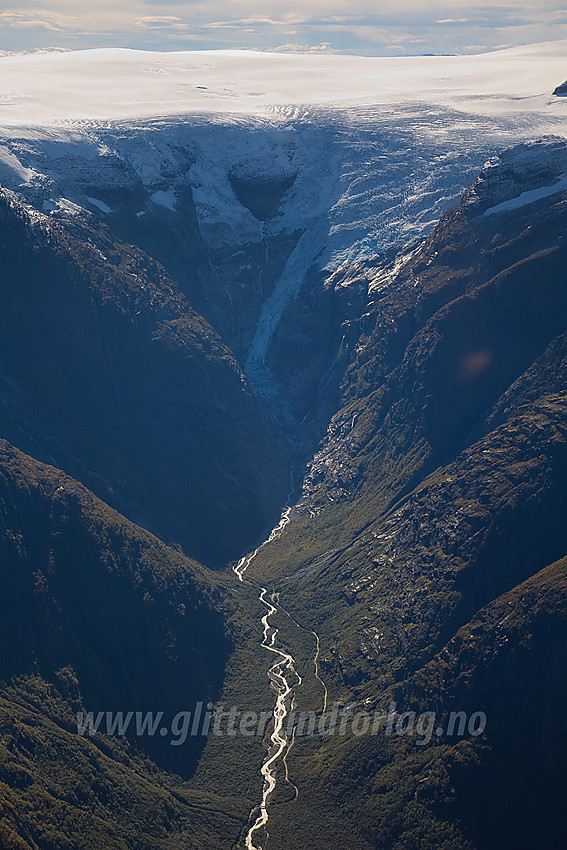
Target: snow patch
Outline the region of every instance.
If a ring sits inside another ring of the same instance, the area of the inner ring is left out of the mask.
[[[534,203],[538,201],[567,190],[567,175],[563,175],[552,185],[546,186],[523,192],[518,196],[500,203],[486,210],[483,214],[484,217],[515,210]]]
[[[20,161],[17,156],[5,147],[0,147],[0,177],[3,183],[10,188],[15,188],[25,183],[30,182],[37,173],[32,169],[24,166]]]
[[[166,190],[158,190],[151,195],[151,201],[172,211],[175,211],[176,198],[173,189]]]
[[[79,205],[63,197],[61,197],[55,200],[47,200],[43,202],[42,208],[43,212],[47,212],[52,213],[56,212],[65,216],[73,216],[84,212],[84,209]]]
[[[105,214],[109,214],[113,212],[113,211],[108,205],[101,201],[91,197],[87,196],[87,200]]]

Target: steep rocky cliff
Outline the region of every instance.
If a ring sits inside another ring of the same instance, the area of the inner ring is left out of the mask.
[[[206,564],[219,565],[234,557],[270,523],[287,491],[287,459],[232,355],[209,324],[193,310],[180,289],[159,264],[138,249],[121,242],[90,216],[78,216],[58,221],[37,212],[9,192],[0,199],[3,308],[0,318],[3,434],[23,450],[66,470],[119,510]]]

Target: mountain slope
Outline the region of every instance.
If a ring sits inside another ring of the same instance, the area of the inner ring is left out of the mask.
[[[38,462],[3,441],[0,446],[0,639],[1,657],[0,736],[0,832],[2,847],[183,847],[196,836],[197,845],[223,846],[218,837],[219,821],[229,830],[232,815],[214,814],[217,802],[188,789],[180,779],[163,769],[190,776],[205,739],[193,736],[179,749],[160,737],[127,738],[77,735],[76,712],[161,711],[166,728],[180,709],[193,711],[196,701],[217,698],[233,639],[225,624],[232,611],[227,596],[211,583],[200,567],[132,524],[59,470]]]
[[[484,735],[453,742],[443,737],[416,749],[414,738],[363,737],[295,742],[289,770],[301,792],[299,806],[311,847],[325,846],[332,838],[317,814],[329,808],[340,811],[353,830],[352,846],[472,848],[562,846],[564,781],[560,769],[564,749],[553,747],[566,708],[564,687],[557,682],[565,641],[564,561],[548,567],[567,552],[567,445],[565,384],[567,315],[566,194],[560,189],[552,195],[539,190],[555,183],[564,166],[565,144],[551,140],[507,152],[483,171],[475,185],[421,246],[397,258],[390,268],[366,271],[371,297],[359,344],[342,386],[344,408],[332,419],[322,451],[315,457],[300,500],[280,537],[264,547],[250,565],[249,574],[278,592],[280,601],[305,629],[315,629],[321,638],[321,669],[332,696],[357,710],[386,709],[393,698],[399,710],[434,711],[439,723],[452,711],[485,712],[488,722]],[[271,830],[283,846],[292,840],[290,805],[282,795],[274,806]],[[521,203],[527,192],[538,194],[534,202]],[[551,694],[556,702],[552,712],[544,704]],[[536,775],[541,793],[530,786]]]
[[[56,222],[28,207],[8,193],[1,200],[3,310],[0,319],[0,355],[5,435],[23,450],[63,468],[123,512],[206,563],[220,565],[256,538],[286,493],[287,475],[285,456],[279,466],[277,445],[258,405],[247,389],[235,360],[209,325],[191,308],[174,282],[146,255],[118,240],[89,216]]]
[[[333,840],[333,829],[323,813],[328,809],[350,832],[346,847],[464,850],[543,846],[560,849],[564,844],[565,824],[563,767],[566,694],[563,678],[566,628],[565,562],[563,558],[479,611],[421,671],[387,695],[395,700],[399,719],[405,711],[434,712],[435,724],[446,730],[449,712],[464,712],[469,719],[478,710],[485,712],[488,720],[485,733],[478,737],[442,736],[423,746],[423,737],[387,735],[337,738],[315,743],[298,739],[296,757],[290,760],[292,775],[302,792],[294,808],[280,798],[274,809],[272,832],[278,847],[305,837],[312,847],[323,847]]]

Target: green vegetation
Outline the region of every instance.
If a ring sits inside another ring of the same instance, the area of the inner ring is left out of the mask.
[[[297,350],[282,373],[286,387],[302,369],[289,409],[308,421],[295,446],[276,434],[260,401],[251,397],[232,352],[186,301],[189,271],[184,271],[183,291],[152,258],[86,219],[35,226],[13,198],[1,196],[3,307],[0,332],[0,846],[16,850],[240,848],[262,791],[260,771],[271,728],[263,736],[190,737],[178,749],[161,737],[77,736],[77,711],[163,711],[168,720],[200,701],[258,712],[272,709],[275,699],[267,677],[269,654],[261,645],[259,586],[266,586],[280,606],[273,621],[303,680],[293,694],[297,711],[321,711],[324,687],[315,673],[316,632],[320,639],[319,671],[332,702],[367,710],[434,711],[442,732],[418,747],[415,736],[298,737],[279,768],[264,850],[341,847],[347,850],[488,850],[563,846],[567,699],[563,673],[567,658],[567,391],[567,256],[562,241],[567,213],[556,197],[533,214],[520,210],[495,233],[495,220],[476,217],[465,203],[452,210],[385,288],[368,294],[364,276],[356,270],[352,293],[336,297],[350,317],[367,311],[349,337],[344,360],[330,367],[329,319],[298,317],[316,286],[290,305],[282,322],[297,325]],[[241,583],[227,566],[265,530],[285,497],[289,458],[305,456],[332,407],[332,422],[306,474],[301,498],[281,536],[262,547]],[[485,712],[489,724],[479,737],[446,735],[446,720],[451,711]],[[267,216],[277,199],[261,199],[258,187],[238,184],[251,209]],[[297,362],[322,345],[313,370]],[[294,240],[280,246],[279,263]],[[276,336],[272,356],[286,343]]]

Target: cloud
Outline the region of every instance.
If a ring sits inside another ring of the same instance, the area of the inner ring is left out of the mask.
[[[55,41],[57,47],[126,46],[159,50],[173,50],[195,48],[241,48],[287,52],[352,52],[367,55],[426,52],[478,52],[478,48],[494,49],[503,43],[512,44],[567,38],[567,14],[563,0],[514,0],[490,6],[484,0],[383,0],[378,7],[375,0],[357,0],[356,7],[344,0],[304,0],[302,5],[290,6],[289,0],[159,0],[84,0],[80,5],[74,0],[18,0],[18,9],[0,12],[2,47],[9,52],[44,50]]]
[[[16,51],[12,51],[0,50],[0,57],[4,56],[23,55],[31,55],[40,54],[59,53],[70,52],[72,48],[54,47],[47,47],[45,48],[37,48],[32,50]]]
[[[152,23],[154,22],[158,23],[162,23],[177,22],[181,20],[179,17],[173,16],[145,16],[138,19],[136,23]]]
[[[0,27],[5,29],[42,28],[47,30],[62,32],[66,29],[66,21],[59,19],[55,16],[38,11],[28,13],[17,10],[5,10],[0,13]]]
[[[60,32],[63,28],[59,26],[52,24],[51,22],[37,19],[30,20],[21,20],[13,23],[10,25],[20,28],[24,28],[29,27],[34,28],[38,27],[53,31]]]
[[[264,25],[279,27],[283,25],[284,21],[267,18],[240,18],[236,19],[219,21],[214,21],[202,24],[202,29],[237,29],[251,26]],[[289,21],[285,24],[288,25]]]
[[[183,23],[179,17],[171,16],[145,16],[136,20],[136,26],[138,27],[150,29],[166,29],[170,28],[177,29],[186,29],[187,25]]]

